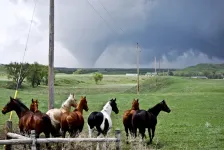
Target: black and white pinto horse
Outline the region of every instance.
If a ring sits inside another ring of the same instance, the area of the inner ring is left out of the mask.
[[[99,112],[95,111],[90,114],[88,118],[88,123],[89,135],[90,139],[92,137],[92,133],[95,128],[96,128],[98,132],[97,137],[98,138],[102,135],[106,137],[112,127],[111,113],[113,110],[117,115],[119,112],[119,111],[117,107],[116,99],[117,98],[109,100],[104,106],[103,109]],[[97,149],[99,148],[99,144],[97,144]]]

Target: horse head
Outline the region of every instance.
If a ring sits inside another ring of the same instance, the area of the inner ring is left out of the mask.
[[[166,111],[164,112],[170,113],[171,111],[167,104],[166,104],[165,100],[162,100],[159,104],[161,108],[161,110]]]
[[[72,95],[70,92],[70,94],[66,101],[62,104],[61,108],[66,109],[64,110],[70,111],[71,106],[73,106],[75,109],[77,106],[77,100],[75,98],[74,92]]]
[[[139,99],[134,99],[132,103],[132,110],[139,110]]]
[[[86,111],[90,110],[88,108],[86,96],[82,97],[84,96],[81,96],[80,105],[82,105],[83,109]]]
[[[34,112],[38,111],[38,100],[36,99],[32,99],[31,101],[32,103],[30,105],[30,110]]]
[[[117,115],[119,113],[118,106],[117,108],[116,97],[115,99],[111,99],[110,102],[111,108],[112,106],[112,111],[114,111]]]
[[[19,117],[21,116],[21,112],[28,111],[30,110],[18,99],[17,98],[15,99],[10,96],[10,101],[6,104],[2,110],[2,114],[5,114],[9,112],[15,110],[13,111],[17,111],[16,112]]]
[[[15,100],[14,102],[15,99],[10,96],[10,101],[6,104],[2,110],[2,114],[5,114],[13,110],[14,110]]]

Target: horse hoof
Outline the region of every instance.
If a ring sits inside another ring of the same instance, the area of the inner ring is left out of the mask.
[[[129,144],[128,140],[126,143],[127,144]]]

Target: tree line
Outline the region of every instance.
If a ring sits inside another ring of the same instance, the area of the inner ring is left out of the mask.
[[[168,72],[168,75],[173,76],[181,76],[185,77],[198,76],[204,76],[208,78],[209,79],[223,79],[224,77],[224,73],[222,72],[218,72],[213,70],[213,71],[206,70],[204,71],[197,71],[199,72],[193,71],[177,71],[171,72],[173,71]]]
[[[5,65],[6,72],[8,77],[8,79],[12,79],[12,83],[10,88],[15,88],[17,85],[18,83],[18,88],[21,88],[24,81],[26,80],[32,87],[36,87],[42,84],[44,85],[48,85],[48,66],[40,64],[39,64],[36,62],[32,63],[34,64],[24,63],[12,62],[9,64]],[[22,65],[22,69],[21,67]],[[56,71],[55,72],[56,74]]]

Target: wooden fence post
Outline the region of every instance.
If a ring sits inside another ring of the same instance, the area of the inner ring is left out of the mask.
[[[36,141],[35,130],[31,130],[31,136],[30,136],[32,140],[31,150],[36,150]]]
[[[5,131],[5,139],[9,139],[11,138],[7,136],[8,131],[9,132],[12,132],[12,122],[13,121],[9,120],[6,122]],[[13,145],[4,145],[4,149],[7,150],[11,150],[12,146]]]
[[[116,129],[115,132],[115,137],[117,138],[116,145],[116,150],[120,150],[121,148],[120,140],[121,136],[121,132],[120,129]]]

